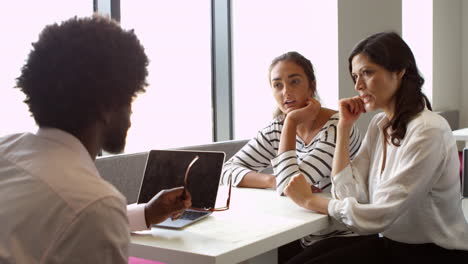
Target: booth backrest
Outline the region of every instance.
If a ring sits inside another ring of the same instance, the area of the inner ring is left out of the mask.
[[[97,158],[95,162],[98,170],[101,176],[116,187],[126,198],[128,203],[134,203],[136,202],[148,154],[148,152],[140,152],[142,153],[122,154]]]
[[[139,152],[141,153],[123,154],[101,157],[96,159],[96,166],[101,176],[106,180],[112,184],[126,197],[129,204],[136,202],[146,162],[148,156],[148,152]],[[222,151],[226,153],[226,160],[233,156],[236,152],[246,144],[249,140],[233,140],[231,141],[225,141],[202,145],[190,146],[174,149],[183,150],[218,151]]]
[[[440,111],[435,113],[437,113],[446,119],[452,130],[457,130],[459,127],[459,111],[457,110],[451,110],[447,111]]]

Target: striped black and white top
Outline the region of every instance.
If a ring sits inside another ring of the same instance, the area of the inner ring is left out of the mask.
[[[277,184],[276,188],[279,194],[282,194],[285,187],[292,176],[300,173],[304,175],[309,183],[323,190],[329,190],[331,183],[330,179],[332,162],[337,136],[337,126],[339,114],[335,113],[327,122],[311,142],[306,145],[301,138],[296,137],[296,150],[292,150],[277,154],[283,125],[278,119],[274,119],[268,126],[258,132],[257,137],[252,139],[239,151],[229,160],[224,165],[222,175],[221,183],[224,184],[228,183],[230,177],[232,177],[233,185],[237,186],[246,174],[253,171],[259,172],[271,165]],[[353,126],[350,136],[350,155],[352,159],[361,145],[361,138],[358,128]]]

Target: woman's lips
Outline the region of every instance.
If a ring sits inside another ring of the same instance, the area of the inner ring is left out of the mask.
[[[371,101],[371,96],[369,95],[364,95],[360,96],[361,98],[364,103],[365,104],[369,103],[370,99]]]
[[[284,102],[285,107],[288,108],[293,107],[296,102],[296,100],[288,100]]]

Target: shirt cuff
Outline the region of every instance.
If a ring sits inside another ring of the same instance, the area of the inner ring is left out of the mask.
[[[327,209],[329,216],[334,217],[332,218],[337,219],[335,209],[335,205],[336,201],[335,199],[331,199],[328,204],[328,208]]]
[[[349,175],[353,175],[352,167],[349,163],[344,169],[332,177],[331,176],[332,187],[331,192],[334,199],[340,200],[346,197],[347,189],[348,184],[352,184],[352,182],[347,180],[349,176]]]
[[[230,177],[234,177],[232,178],[232,182],[233,186],[238,186],[238,185],[242,180],[245,176],[247,174],[250,172],[252,172],[252,170],[246,169],[241,169],[240,172],[231,173]],[[226,182],[226,185],[230,184],[228,183],[230,182]]]
[[[135,203],[127,206],[127,215],[131,232],[145,230],[149,229],[148,228],[147,224],[146,226],[145,211],[145,203],[141,204],[137,204]]]

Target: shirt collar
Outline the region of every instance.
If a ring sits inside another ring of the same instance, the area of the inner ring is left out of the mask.
[[[36,137],[37,136],[64,146],[80,156],[82,159],[86,159],[90,161],[94,164],[94,162],[89,153],[80,140],[71,134],[62,130],[55,128],[44,127],[40,127],[36,133]]]
[[[389,123],[389,120],[385,114],[386,113],[382,113],[382,117],[377,123],[377,125],[380,131],[383,131],[384,126],[388,123]]]

